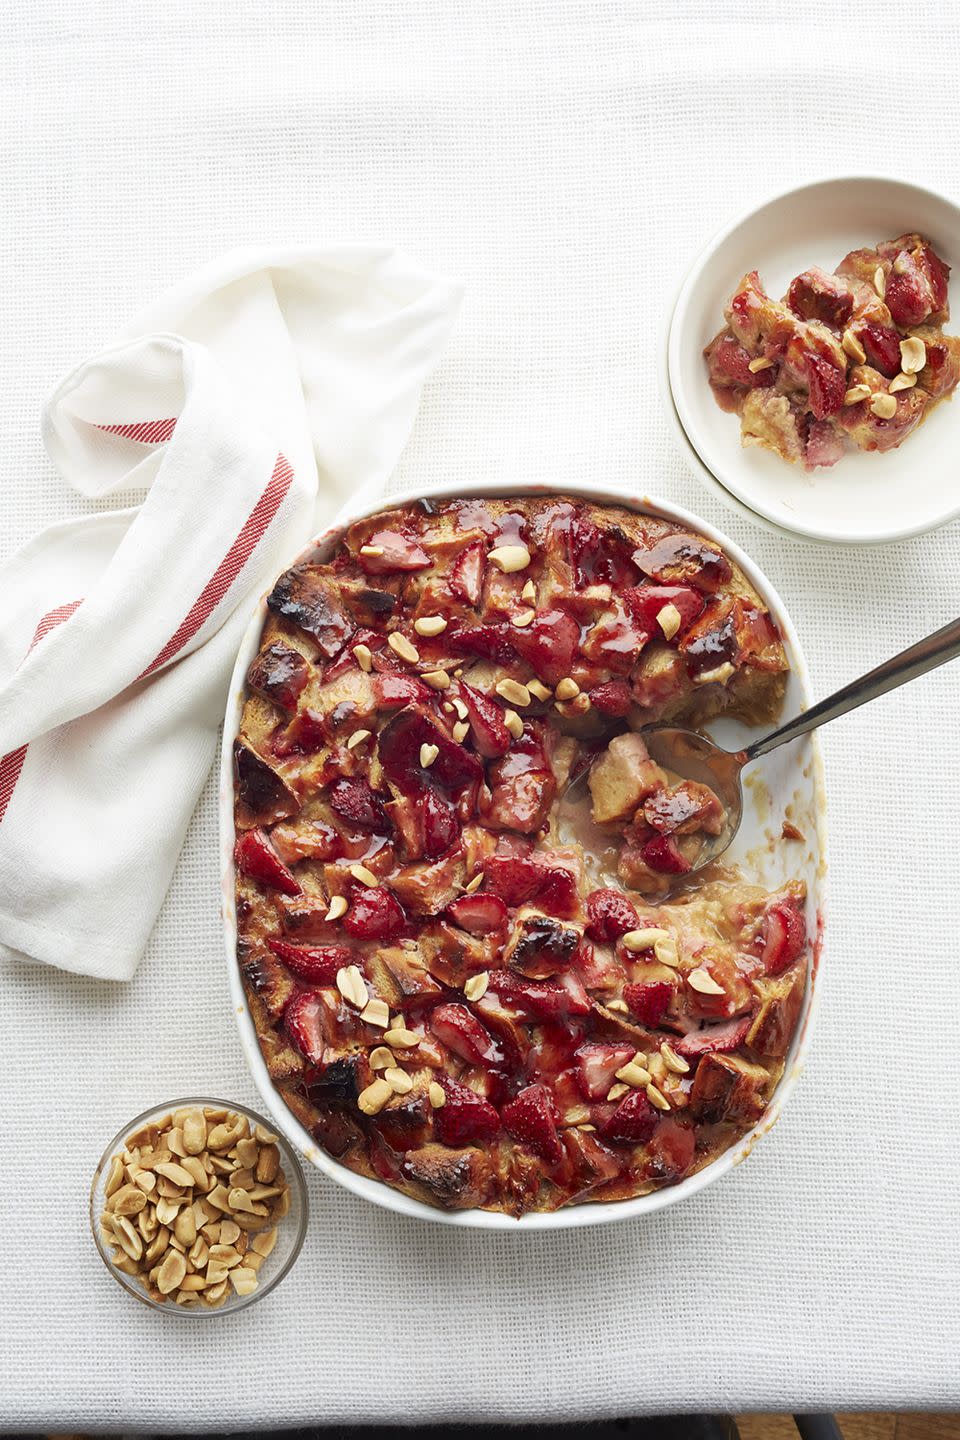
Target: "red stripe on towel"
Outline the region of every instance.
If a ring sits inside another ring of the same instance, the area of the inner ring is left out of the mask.
[[[145,444],[161,444],[170,439],[177,423],[177,417],[173,417],[154,421],[107,425],[103,424],[97,426],[101,431]]]
[[[278,458],[269,483],[236,538],[176,631],[157,656],[137,679],[142,679],[170,661],[196,634],[223,598],[241,571],[279,509],[294,477],[294,472],[282,453]]]
[[[15,751],[9,753],[0,759],[0,823],[2,821],[20,775],[26,756],[28,746],[24,745]],[[69,618],[83,601],[77,600],[65,604],[46,613],[37,624],[33,638],[28,649],[28,654],[45,635]]]
[[[25,745],[17,750],[6,755],[0,761],[0,823],[2,820],[20,775],[27,751],[27,746]]]

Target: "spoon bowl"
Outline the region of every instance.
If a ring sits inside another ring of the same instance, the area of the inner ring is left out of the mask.
[[[725,812],[723,828],[716,836],[705,835],[699,852],[690,870],[682,876],[683,880],[719,859],[737,834],[743,815],[743,799],[741,771],[748,758],[746,751],[732,752],[725,750],[704,734],[683,727],[655,726],[640,731],[652,760],[673,776],[703,784],[713,791],[721,802]]]

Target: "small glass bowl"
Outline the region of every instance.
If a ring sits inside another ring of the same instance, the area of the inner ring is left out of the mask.
[[[286,1275],[299,1255],[305,1237],[308,1218],[308,1198],[300,1162],[294,1150],[269,1120],[239,1103],[210,1097],[189,1097],[173,1100],[143,1112],[125,1124],[104,1150],[94,1174],[90,1196],[90,1223],[97,1249],[108,1271],[127,1292],[154,1311],[202,1320],[238,1311],[269,1294]],[[258,1286],[252,1293],[240,1297],[228,1286],[227,1299],[218,1307],[179,1304],[170,1300],[160,1303],[151,1298],[138,1279],[117,1269],[100,1234],[100,1218],[106,1202],[106,1179],[113,1156],[124,1149],[127,1136],[178,1109],[188,1107],[207,1107],[232,1111],[244,1116],[252,1126],[258,1124],[275,1136],[290,1194],[290,1210],[277,1224],[277,1241],[258,1275]]]

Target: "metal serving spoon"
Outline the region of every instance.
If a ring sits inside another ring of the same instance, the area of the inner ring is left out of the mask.
[[[726,808],[726,823],[720,835],[708,838],[689,875],[718,859],[734,839],[742,820],[743,798],[741,775],[744,767],[759,757],[884,694],[960,655],[960,618],[898,654],[745,749],[737,752],[728,752],[707,737],[684,728],[653,726],[640,731],[652,760],[681,777],[704,783],[714,790]]]

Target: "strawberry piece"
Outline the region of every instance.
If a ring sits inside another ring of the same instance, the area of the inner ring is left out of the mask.
[[[391,827],[380,800],[365,780],[360,777],[344,777],[334,781],[330,786],[327,797],[330,807],[348,823],[362,830],[371,832],[388,833]]]
[[[464,1005],[455,1003],[438,1006],[433,1012],[430,1021],[430,1027],[433,1033],[445,1046],[470,1064],[498,1065],[503,1062],[503,1052],[490,1034],[473,1013]]]
[[[668,1008],[674,992],[674,987],[668,980],[631,983],[624,987],[623,997],[632,1014],[647,1026],[654,1028],[658,1026]]]
[[[295,754],[312,754],[327,744],[330,738],[325,716],[308,708],[298,712],[283,732],[274,739],[273,746],[274,753],[280,756]]]
[[[366,628],[360,628],[352,634],[348,642],[324,670],[323,675],[324,684],[328,684],[349,670],[359,666],[354,652],[357,645],[362,643],[374,652],[381,649],[384,643],[384,637],[377,632]]]
[[[536,896],[539,907],[559,918],[574,918],[579,910],[579,897],[575,872],[558,865],[550,865],[537,858],[512,855],[493,855],[484,860],[485,888],[494,892],[509,906],[516,906]]]
[[[696,1059],[707,1054],[732,1052],[737,1049],[744,1041],[752,1023],[752,1013],[717,1023],[709,1023],[670,1042],[677,1053],[687,1059]]]
[[[760,934],[760,953],[766,973],[771,976],[777,976],[789,967],[803,952],[806,942],[806,918],[796,901],[784,900],[774,904],[766,912]]]
[[[477,606],[481,596],[486,559],[486,548],[482,542],[476,541],[468,545],[459,553],[451,566],[447,577],[450,590],[454,596],[471,606]]]
[[[856,337],[860,340],[867,357],[866,362],[885,376],[892,377],[899,373],[901,361],[900,348],[900,336],[896,330],[875,322],[864,322],[856,328]]]
[[[512,634],[506,625],[499,623],[449,629],[445,637],[452,653],[459,656],[476,656],[494,661],[500,664],[511,664],[517,658],[512,642]]]
[[[406,913],[394,894],[385,886],[367,887],[358,885],[351,887],[350,906],[341,922],[344,930],[356,938],[374,940],[392,940],[403,932],[407,924]]]
[[[438,784],[451,792],[458,794],[472,786],[479,786],[483,776],[481,763],[475,755],[454,742],[427,717],[410,708],[403,710],[391,719],[380,733],[378,743],[379,755],[385,775],[406,795],[419,795]],[[438,753],[431,767],[425,770],[420,763],[420,751],[423,744],[436,746]]]
[[[541,1082],[524,1087],[501,1111],[502,1123],[511,1137],[528,1147],[549,1165],[558,1165],[564,1157],[564,1151],[558,1136],[555,1106],[549,1090]]]
[[[715,384],[723,387],[738,386],[750,388],[756,386],[764,387],[773,383],[776,376],[776,368],[772,366],[754,373],[749,370],[750,361],[754,358],[748,350],[738,343],[735,336],[721,333],[705,350],[710,379]]]
[[[267,943],[270,949],[294,975],[303,980],[316,984],[331,983],[335,981],[337,972],[340,968],[354,963],[354,953],[345,946],[331,946],[315,947],[296,945],[284,940],[267,937]]]
[[[633,582],[636,578],[627,546],[614,530],[603,531],[581,513],[572,511],[566,522],[566,527],[577,589],[600,583],[608,583],[618,589]]]
[[[260,828],[245,832],[237,839],[234,850],[234,860],[241,872],[251,878],[289,895],[298,895],[302,893],[301,887],[291,872],[283,862],[265,833]]]
[[[531,666],[538,678],[552,686],[569,675],[579,642],[580,628],[568,614],[558,608],[540,612],[529,627],[513,631],[511,643],[515,651]]]
[[[590,1013],[590,1002],[581,984],[578,993],[569,974],[563,977],[563,982],[549,980],[541,981],[526,979],[506,970],[490,971],[488,993],[495,993],[505,1005],[531,1018],[545,1020],[561,1018],[569,1015]]]
[[[454,804],[446,794],[435,789],[427,789],[422,798],[423,837],[424,855],[429,859],[437,859],[448,851],[459,839],[460,829]]]
[[[507,909],[502,899],[492,893],[476,893],[463,895],[447,904],[446,913],[454,923],[471,934],[483,936],[503,928],[507,918]]]
[[[646,585],[631,588],[623,592],[623,597],[631,613],[647,636],[663,639],[663,633],[656,618],[666,605],[672,605],[680,612],[679,634],[687,629],[703,612],[705,605],[704,597],[699,591],[687,585],[673,586]]]
[[[827,468],[837,463],[844,455],[843,439],[829,420],[812,420],[804,441],[804,465],[808,470],[820,467]]]
[[[434,692],[421,681],[410,675],[387,671],[375,675],[373,679],[373,691],[375,703],[378,709],[389,709],[398,708],[411,704],[430,705],[435,698]]]
[[[901,275],[892,270],[887,278],[885,301],[895,324],[904,327],[919,325],[926,319],[932,308],[930,290],[919,270],[915,269]]]
[[[578,1081],[586,1098],[599,1101],[604,1099],[608,1091],[615,1082],[615,1072],[632,1059],[636,1047],[631,1045],[612,1045],[590,1042],[582,1045],[574,1052],[578,1067]]]
[[[633,904],[622,892],[611,888],[601,888],[593,891],[586,899],[587,933],[598,942],[613,942],[629,931],[639,928],[639,916]]]
[[[652,1177],[675,1181],[687,1174],[695,1158],[696,1144],[696,1127],[673,1116],[663,1116],[660,1121],[650,1141],[650,1173]]]
[[[442,1144],[454,1147],[472,1143],[493,1141],[501,1129],[500,1118],[495,1108],[468,1086],[461,1085],[445,1074],[440,1074],[438,1079],[445,1093],[445,1104],[433,1112],[434,1133]]]
[[[421,546],[398,531],[385,530],[374,533],[366,543],[367,548],[380,549],[382,553],[373,555],[360,553],[357,557],[360,565],[367,573],[376,574],[394,572],[413,572],[429,567],[432,562]]]
[[[599,713],[614,718],[622,718],[629,713],[633,700],[629,685],[624,681],[615,679],[602,683],[589,691],[592,708]]]
[[[591,1005],[589,996],[580,977],[573,970],[569,970],[555,977],[555,982],[566,995],[564,1002],[570,1015],[584,1015],[590,1013]]]
[[[314,991],[300,991],[291,998],[284,1010],[283,1025],[292,1044],[304,1057],[316,1064],[321,1060],[324,1044],[320,1020],[322,1000]]]
[[[467,709],[472,732],[474,746],[478,754],[486,758],[498,758],[506,755],[510,748],[511,736],[504,722],[504,712],[494,701],[468,684],[460,682],[459,695]]]
[[[641,1090],[634,1090],[622,1100],[613,1114],[600,1128],[604,1139],[634,1144],[643,1144],[650,1140],[657,1126],[658,1114]]]
[[[307,684],[310,671],[309,663],[300,652],[279,641],[263,648],[253,661],[247,673],[247,682],[251,689],[285,709],[294,710],[298,698]]]
[[[681,852],[674,836],[658,834],[646,842],[641,848],[641,856],[645,864],[652,870],[665,874],[686,874],[692,869],[691,864]]]
[[[806,356],[806,366],[810,409],[816,419],[822,419],[839,412],[843,407],[843,403],[846,392],[846,374],[821,356],[811,353]]]

